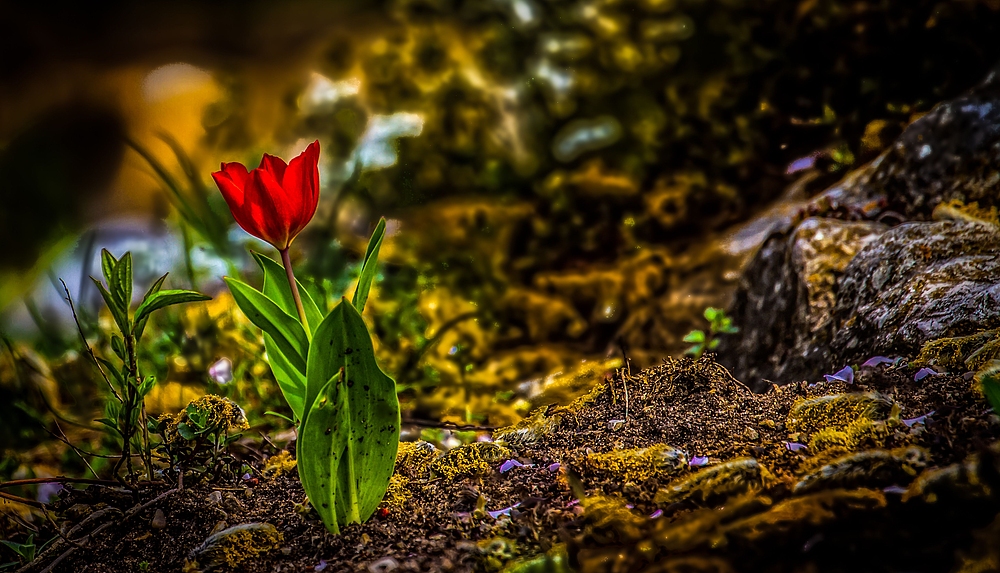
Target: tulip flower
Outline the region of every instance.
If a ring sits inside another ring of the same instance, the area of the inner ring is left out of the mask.
[[[259,167],[250,171],[240,163],[223,163],[220,170],[212,174],[236,221],[248,233],[271,244],[280,251],[287,249],[297,235],[313,217],[317,207],[319,195],[318,163],[320,148],[317,140],[309,145],[305,151],[286,164],[282,159],[268,154],[263,155]]]
[[[221,164],[221,170],[212,174],[236,221],[246,232],[271,244],[280,252],[301,323],[309,330],[288,254],[289,246],[315,214],[319,197],[319,183],[318,162],[320,150],[319,141],[314,141],[299,155],[286,164],[282,159],[265,153],[258,167],[249,172],[245,166],[237,162]]]

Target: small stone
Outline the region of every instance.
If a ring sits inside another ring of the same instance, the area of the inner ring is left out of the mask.
[[[744,438],[750,441],[755,441],[759,439],[759,433],[752,428],[747,428],[744,432]]]
[[[608,421],[608,429],[612,431],[617,431],[624,426],[626,421],[623,419],[613,419]]]
[[[206,497],[206,501],[211,504],[216,505],[221,503],[223,496],[221,491],[213,491]]]
[[[395,559],[391,557],[385,557],[368,565],[368,570],[372,573],[384,573],[398,569],[399,565]]]
[[[166,517],[162,509],[156,509],[153,517],[151,520],[150,524],[153,529],[162,529],[166,527]]]

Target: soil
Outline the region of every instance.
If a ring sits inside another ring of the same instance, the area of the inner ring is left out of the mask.
[[[329,534],[307,504],[295,471],[212,485],[146,487],[134,495],[121,489],[95,486],[69,491],[53,506],[62,532],[70,531],[80,547],[57,541],[25,570],[93,572],[146,571],[495,571],[503,569],[527,571],[840,571],[844,570],[945,571],[973,564],[997,567],[997,551],[984,536],[1000,535],[1000,450],[988,446],[1000,437],[1000,424],[968,377],[941,375],[914,381],[914,368],[885,366],[859,371],[852,384],[840,381],[792,384],[757,395],[709,358],[665,361],[661,366],[630,374],[624,369],[599,382],[590,394],[569,405],[546,407],[516,426],[493,433],[499,442],[464,445],[429,466],[400,458],[396,471],[406,482],[367,523],[346,527],[339,536]],[[239,524],[271,524],[250,526],[206,551],[197,551],[211,534]],[[806,403],[809,398],[847,394]]]

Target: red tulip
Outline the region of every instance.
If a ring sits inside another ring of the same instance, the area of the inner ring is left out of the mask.
[[[318,162],[320,150],[319,142],[315,141],[307,147],[305,151],[286,164],[282,159],[268,154],[263,155],[259,167],[248,172],[245,166],[239,163],[223,163],[220,171],[211,173],[238,224],[247,232],[271,244],[280,251],[285,251],[314,215],[318,204],[319,190]]]

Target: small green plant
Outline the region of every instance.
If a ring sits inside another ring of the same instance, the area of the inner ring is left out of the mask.
[[[160,436],[161,440],[156,449],[170,464],[163,470],[165,475],[176,478],[176,473],[191,470],[198,473],[193,476],[196,481],[209,480],[222,476],[235,477],[243,473],[242,463],[229,453],[227,448],[241,436],[240,432],[249,428],[245,414],[237,404],[229,399],[213,395],[207,395],[189,403],[185,410],[175,415],[162,415],[158,419],[149,421],[149,430]],[[185,483],[191,483],[185,478]]]
[[[720,340],[718,336],[722,334],[730,334],[738,332],[738,328],[732,325],[732,319],[726,316],[724,310],[719,308],[709,307],[704,310],[704,316],[709,323],[709,329],[707,333],[702,330],[693,330],[684,337],[682,341],[694,344],[684,353],[693,355],[696,359],[701,357],[706,350],[713,350],[718,347]]]
[[[982,391],[993,410],[996,414],[1000,415],[1000,361],[994,360],[989,363],[976,374],[975,378],[979,383]]]
[[[17,555],[24,564],[29,563],[34,560],[36,553],[37,547],[34,542],[34,535],[30,534],[26,539],[24,543],[19,543],[7,540],[0,540],[0,544],[2,544],[17,554]]]
[[[130,313],[133,288],[132,263],[131,253],[127,252],[118,260],[106,248],[102,252],[102,270],[107,286],[91,276],[114,320],[118,332],[110,335],[110,347],[120,363],[116,365],[109,360],[91,353],[111,391],[112,396],[106,403],[105,416],[97,421],[110,429],[122,440],[122,454],[112,471],[116,477],[123,464],[127,464],[127,476],[133,476],[132,457],[133,448],[140,454],[147,476],[151,477],[153,471],[151,451],[144,399],[155,384],[155,377],[142,374],[137,357],[137,350],[150,315],[155,311],[167,306],[189,302],[209,300],[208,296],[193,291],[181,290],[161,290],[166,274],[157,279],[144,294],[134,313]]]

